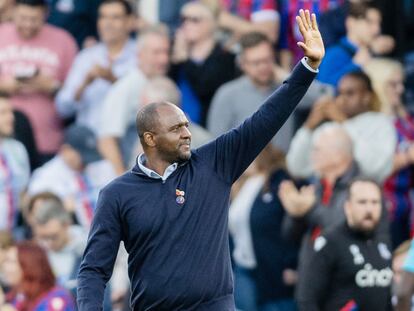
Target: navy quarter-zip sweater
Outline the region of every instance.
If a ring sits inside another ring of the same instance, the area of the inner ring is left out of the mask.
[[[133,310],[146,311],[154,310],[159,311],[191,310],[208,311],[234,311],[232,274],[228,241],[228,211],[230,190],[233,182],[238,178],[276,133],[300,101],[316,75],[299,62],[289,79],[265,101],[261,108],[240,126],[219,137],[215,140],[193,151],[190,160],[182,164],[164,181],[148,177],[136,166],[130,171],[114,180],[101,191],[78,278],[78,306],[81,311],[101,310],[105,285],[111,276],[120,241],[124,241],[126,249],[129,254],[128,269],[131,282],[131,305]]]

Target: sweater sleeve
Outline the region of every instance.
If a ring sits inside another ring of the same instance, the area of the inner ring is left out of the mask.
[[[111,277],[119,246],[122,234],[121,219],[120,214],[118,209],[120,205],[115,193],[109,191],[105,188],[99,195],[96,212],[90,231],[87,246],[84,253],[78,276],[78,280],[77,299],[79,310],[103,310],[104,291],[107,283]]]
[[[305,67],[301,62],[294,69],[291,75],[263,104],[253,115],[246,120],[238,127],[220,136],[215,140],[208,144],[203,146],[197,150],[200,157],[210,164],[220,177],[228,183],[232,183],[238,178],[254,159],[268,143],[285,122],[289,116],[293,111],[308,89],[316,74]]]

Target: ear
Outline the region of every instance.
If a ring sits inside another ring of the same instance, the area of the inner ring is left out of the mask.
[[[156,140],[154,134],[150,132],[146,132],[143,134],[143,138],[145,143],[148,147],[155,147],[156,145]]]

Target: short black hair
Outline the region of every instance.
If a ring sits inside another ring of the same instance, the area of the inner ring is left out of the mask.
[[[25,5],[35,7],[47,7],[47,5],[46,0],[16,0],[15,4],[18,5]]]
[[[376,186],[378,189],[382,198],[382,188],[378,182],[371,178],[363,176],[358,176],[353,178],[352,178],[350,182],[348,184],[346,195],[347,200],[349,200],[351,196],[351,189],[354,184],[358,182],[369,183]]]
[[[358,80],[362,82],[367,90],[373,93],[374,91],[371,80],[367,74],[365,72],[361,71],[351,71],[342,76],[341,80],[346,77],[350,77]]]
[[[125,0],[105,0],[99,5],[99,9],[100,8],[105,5],[110,4],[117,3],[123,6],[124,10],[126,14],[127,15],[131,15],[133,12],[132,6],[131,6],[130,2],[129,2]]]
[[[170,106],[171,104],[167,102],[161,101],[163,102],[156,102],[146,105],[137,113],[136,122],[137,132],[142,144],[144,144],[143,136],[145,132],[153,132],[157,127],[159,122],[159,118],[158,109],[162,106]]]
[[[258,32],[251,32],[246,34],[241,37],[239,42],[240,42],[241,51],[242,53],[246,50],[250,48],[255,47],[263,43],[268,43],[269,45],[273,45],[272,44],[270,40],[265,34]]]
[[[379,7],[376,5],[374,1],[359,1],[361,2],[350,3],[348,9],[347,13],[347,17],[352,17],[356,19],[362,19],[366,18],[368,10],[373,9],[380,11]]]

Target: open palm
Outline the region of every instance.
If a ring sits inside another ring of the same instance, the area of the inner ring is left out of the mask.
[[[299,27],[299,29],[303,37],[303,42],[298,42],[298,46],[302,48],[306,57],[318,66],[325,54],[324,44],[320,33],[318,27],[315,14],[310,15],[308,10],[299,10],[299,16],[296,16],[296,21]]]

